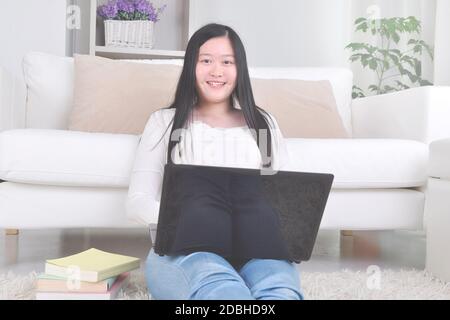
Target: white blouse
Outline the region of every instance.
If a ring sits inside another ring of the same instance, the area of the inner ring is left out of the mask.
[[[147,225],[157,224],[158,218],[162,183],[164,171],[164,167],[167,162],[167,151],[172,124],[168,127],[175,113],[175,109],[161,109],[151,114],[147,122],[138,147],[134,164],[131,175],[126,206],[126,213],[129,218]],[[223,128],[213,127],[199,120],[195,120],[185,129],[178,131],[180,142],[173,148],[172,157],[174,164],[186,164],[257,169],[262,170],[262,174],[270,174],[275,171],[265,172],[262,166],[260,151],[248,127],[239,127]],[[283,137],[275,118],[271,115],[275,127],[271,128],[273,155],[272,161],[274,170],[285,170],[291,160]],[[165,137],[158,143],[163,135]]]

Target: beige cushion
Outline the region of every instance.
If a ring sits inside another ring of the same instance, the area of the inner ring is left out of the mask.
[[[74,62],[75,73],[74,94],[74,104],[69,119],[68,129],[79,131],[136,134],[142,133],[149,116],[153,111],[169,105],[173,100],[178,80],[181,73],[181,66],[168,64],[153,64],[119,61],[100,57],[85,55],[75,55]]]
[[[141,134],[150,114],[156,110],[167,106],[172,102],[182,67],[181,65],[165,64],[152,64],[121,61],[87,55],[75,55],[74,105],[69,118],[69,130],[95,132]],[[318,81],[287,79],[263,79],[251,78],[252,87],[257,105],[275,116],[283,133],[286,138],[346,138],[348,135],[338,113],[331,85],[328,80]]]
[[[349,137],[338,111],[330,82],[326,80],[320,81],[313,81],[286,79],[258,79],[252,78],[251,81],[256,104],[273,115],[274,115],[285,138],[347,138]]]

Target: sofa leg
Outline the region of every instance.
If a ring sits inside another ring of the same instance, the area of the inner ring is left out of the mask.
[[[18,260],[19,241],[20,237],[16,235],[18,235],[19,231],[18,229],[5,229],[4,248],[4,256],[6,265],[9,265],[16,264]]]
[[[380,241],[378,238],[378,233],[371,231],[355,231],[341,230],[340,243],[341,257],[345,258],[360,259],[379,259],[381,252]]]
[[[18,235],[19,233],[19,229],[6,229],[5,232],[6,235]]]
[[[353,236],[353,231],[351,230],[341,230],[341,236]]]

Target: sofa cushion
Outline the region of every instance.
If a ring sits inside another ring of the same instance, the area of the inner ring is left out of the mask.
[[[18,129],[0,132],[0,179],[15,182],[50,185],[98,187],[128,187],[131,172],[139,139],[137,135],[74,132],[61,130],[29,129]],[[386,188],[415,187],[424,185],[426,181],[426,169],[428,157],[428,148],[425,144],[410,140],[372,139],[286,139],[291,162],[289,167],[291,171],[304,171],[333,173],[335,177],[333,188]]]
[[[71,112],[73,107],[74,81],[74,58],[50,54],[42,52],[30,52],[25,55],[22,63],[23,67],[23,74],[27,89],[26,114],[26,128],[52,129],[67,129]],[[183,66],[183,59],[144,59],[142,60],[122,60],[128,62],[135,62],[156,65],[170,65]]]
[[[257,105],[275,116],[282,132],[285,138],[348,138],[349,136],[344,126],[338,111],[330,82],[326,80],[316,81],[312,81],[285,79],[251,79],[255,101]]]
[[[172,102],[182,67],[177,65],[163,64],[150,64],[121,61],[87,55],[76,55],[74,62],[74,97],[73,108],[69,118],[68,130],[112,133],[141,134],[151,113],[158,109],[167,106]]]
[[[70,115],[72,111],[73,103],[74,79],[74,58],[57,56],[40,52],[30,52],[25,55],[23,62],[24,78],[28,88],[26,107],[26,128],[53,129],[67,129]],[[352,80],[353,74],[349,68],[315,67],[310,68],[302,67],[249,67],[250,77],[260,79],[293,79],[317,81],[322,80],[330,81],[336,101],[337,108],[348,133],[352,133],[351,103]],[[156,59],[136,60],[125,60],[123,61],[150,64],[164,64],[183,66],[183,59]]]
[[[423,143],[412,140],[388,139],[287,139],[287,147],[290,154],[291,162],[290,166],[293,171],[299,171],[333,173],[335,177],[332,188],[389,188],[416,187],[425,185],[427,178],[428,146]]]
[[[26,110],[26,127],[40,128],[67,129],[67,120],[70,113],[73,99],[73,83],[74,79],[73,64],[73,58],[69,57],[64,57],[38,52],[30,52],[24,56],[23,63],[23,74],[27,89]]]
[[[139,140],[139,136],[122,134],[88,133],[75,131],[44,129],[17,129],[0,132],[0,179],[15,182],[47,185],[70,186],[106,187],[127,187]]]
[[[351,109],[352,97],[351,95],[353,83],[353,74],[351,70],[344,68],[322,67],[249,67],[249,73],[251,78],[256,79],[286,79],[312,81],[319,81],[326,80],[330,82],[338,111],[348,134],[352,136],[352,118]]]

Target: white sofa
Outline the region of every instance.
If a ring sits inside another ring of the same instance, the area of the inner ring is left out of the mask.
[[[425,213],[428,218],[427,231],[426,254],[426,269],[436,276],[445,281],[450,282],[450,183],[450,138],[433,141],[430,145],[430,157],[428,169],[428,180],[427,195],[425,203]]]
[[[264,78],[291,78],[316,80],[329,79],[332,85],[341,117],[352,138],[348,139],[286,139],[293,161],[291,170],[334,173],[335,179],[321,225],[321,229],[362,230],[403,229],[417,230],[423,228],[424,194],[427,178],[428,144],[433,140],[450,136],[450,87],[422,87],[384,95],[351,100],[352,72],[342,68],[251,68],[250,76]],[[18,229],[39,228],[106,227],[144,227],[126,219],[125,204],[130,174],[139,137],[135,135],[78,132],[65,130],[72,103],[73,77],[73,58],[58,57],[42,53],[29,53],[24,58],[24,74],[27,86],[26,128],[5,130],[0,133],[0,179],[5,180],[0,186],[0,228]]]

